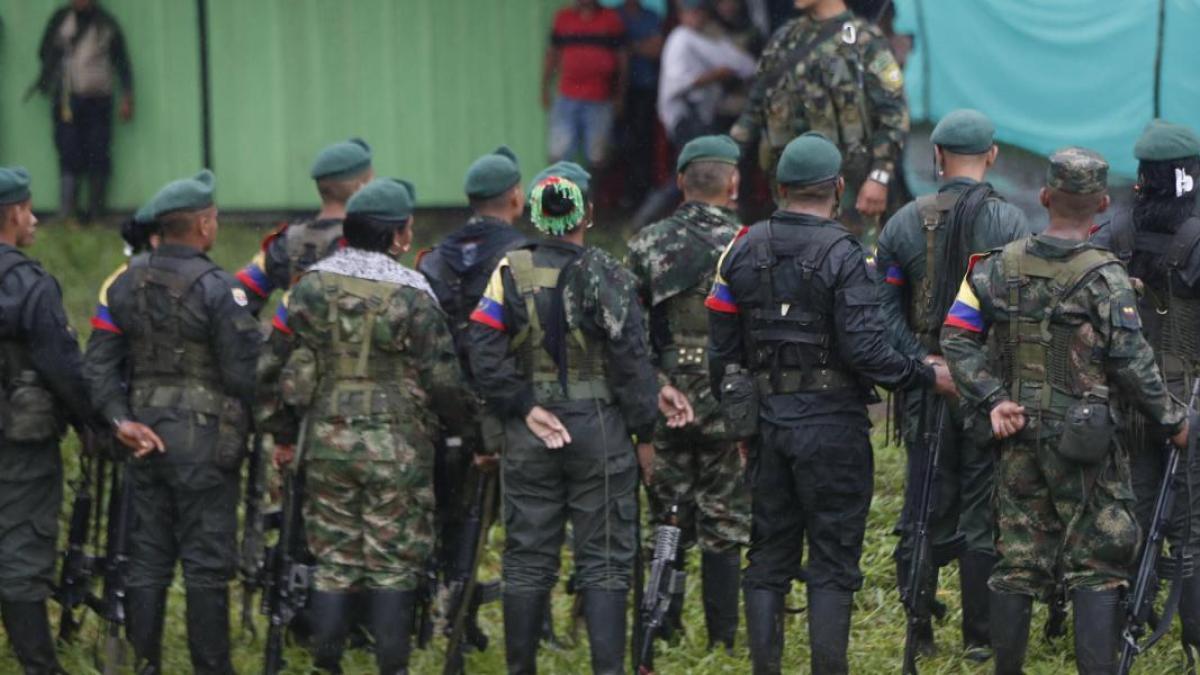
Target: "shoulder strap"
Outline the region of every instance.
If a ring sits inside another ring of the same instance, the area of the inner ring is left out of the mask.
[[[841,31],[847,25],[843,22],[829,21],[820,31],[814,32],[809,40],[796,48],[769,74],[766,80],[769,88],[774,88],[785,75],[792,70],[800,63],[817,47]]]
[[[10,272],[15,269],[24,265],[32,264],[36,261],[16,251],[11,251],[5,255],[0,255],[0,282]]]
[[[543,333],[534,295],[539,288],[556,288],[560,270],[553,268],[535,266],[533,260],[533,250],[526,248],[509,251],[507,257],[514,283],[525,305],[527,316],[527,324],[513,339],[511,343],[513,348],[520,346],[532,334],[538,337]]]

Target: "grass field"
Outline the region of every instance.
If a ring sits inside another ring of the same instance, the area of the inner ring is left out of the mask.
[[[903,453],[879,441],[876,451],[875,493],[862,563],[867,584],[856,596],[850,647],[851,671],[857,673],[899,673],[904,634],[904,616],[894,586],[891,529],[901,505]],[[49,225],[40,229],[38,242],[31,251],[62,284],[70,320],[85,341],[98,286],[122,260],[121,244],[115,230],[78,228]],[[698,557],[693,553],[688,578],[687,635],[678,647],[660,648],[657,662],[659,673],[749,673],[743,626],[735,657],[706,652],[699,588]],[[990,664],[975,667],[959,657],[957,570],[951,566],[941,575],[948,587],[941,590],[939,596],[951,609],[945,621],[936,627],[940,655],[921,663],[921,673],[990,673]],[[1035,612],[1032,643],[1026,671],[1033,674],[1073,672],[1069,635],[1051,646],[1038,639],[1045,612],[1040,605]],[[164,672],[173,674],[189,672],[181,585],[177,582],[171,595],[164,648]],[[236,268],[253,254],[264,231],[226,223],[212,257],[227,269]],[[498,603],[486,607],[480,618],[494,645],[485,652],[467,656],[470,673],[504,673],[502,622]],[[80,638],[62,651],[63,666],[71,673],[94,673],[101,644],[98,636],[100,623],[89,615]],[[257,641],[240,632],[236,615],[233,619],[235,665],[240,673],[260,673],[265,619],[257,615]],[[786,632],[785,673],[808,672],[806,618],[802,613],[789,617]],[[577,673],[589,671],[586,644],[567,649],[542,649],[540,671],[546,673]],[[1154,651],[1137,662],[1136,673],[1183,672],[1183,660],[1177,636],[1166,638]],[[436,639],[431,650],[413,653],[411,672],[419,674],[440,672],[443,639]],[[373,660],[365,652],[348,653],[343,665],[347,673],[374,673]],[[503,534],[495,529],[484,565],[488,576],[496,576]],[[559,634],[564,633],[571,598],[557,591],[555,612]],[[300,649],[288,651],[289,673],[308,673],[309,659]],[[20,671],[7,645],[0,649],[0,674]],[[429,242],[436,234],[436,226],[419,227],[428,220],[418,221],[417,242]],[[75,467],[74,455],[78,447],[73,438],[64,445],[69,467]],[[789,605],[803,605],[803,589],[798,584]],[[611,231],[601,238],[620,248],[620,233]],[[240,608],[240,587],[235,585],[230,605]],[[57,617],[57,606],[51,605],[52,616]],[[74,468],[69,468],[68,481],[74,477]],[[69,489],[64,508],[70,505]]]

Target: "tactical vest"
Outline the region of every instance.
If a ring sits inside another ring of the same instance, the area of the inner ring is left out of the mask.
[[[662,370],[669,375],[682,374],[706,374],[708,366],[707,348],[708,342],[708,313],[704,304],[714,279],[716,266],[725,243],[717,240],[710,232],[695,224],[680,220],[680,224],[688,230],[689,235],[697,237],[709,245],[707,256],[710,260],[701,266],[706,272],[694,285],[675,294],[660,300],[654,310],[664,312],[670,330],[671,344],[663,348],[660,355]]]
[[[923,279],[911,289],[909,317],[913,332],[924,347],[932,353],[940,353],[940,332],[942,320],[934,315],[934,283],[938,276],[937,263],[937,234],[946,224],[960,194],[951,192],[940,192],[916,198],[916,206],[925,240],[925,267]]]
[[[26,342],[13,336],[8,339],[0,340],[0,429],[7,440],[15,442],[39,442],[59,437],[65,428],[65,421],[59,410],[56,399],[34,367]],[[34,264],[34,260],[14,252],[0,258],[0,283],[12,271],[24,265]]]
[[[284,233],[284,245],[288,262],[288,275],[292,285],[313,264],[327,256],[343,236],[343,228],[341,222],[321,221],[304,221],[288,225]]]
[[[848,231],[831,227],[805,227],[805,238],[783,241],[773,240],[773,221],[768,221],[765,226],[755,226],[746,234],[746,244],[759,280],[757,293],[762,302],[742,311],[743,334],[749,357],[749,366],[764,393],[779,394],[857,386],[857,380],[836,354],[833,344],[833,318],[831,304],[821,302],[822,297],[832,292],[815,276],[835,243],[853,237]],[[792,288],[778,289],[774,272],[784,265],[794,265],[800,269],[801,283]]]
[[[1010,387],[1010,398],[1025,407],[1029,416],[1035,418],[1062,419],[1069,407],[1093,392],[1082,391],[1080,382],[1084,374],[1099,387],[1105,387],[1106,377],[1101,356],[1093,354],[1086,362],[1072,365],[1071,345],[1079,327],[1079,323],[1070,323],[1057,311],[1062,302],[1084,285],[1100,267],[1120,263],[1110,253],[1094,248],[1085,248],[1066,260],[1049,260],[1027,252],[1028,240],[1018,240],[1005,246],[1000,255],[1006,285],[1008,314],[1007,321],[996,324],[996,346],[1000,351],[1001,370]],[[1028,288],[1048,285],[1051,293],[1049,302],[1039,305],[1031,315],[1022,310],[1022,285]]]
[[[130,318],[131,325],[123,327],[130,341],[130,356],[132,368],[130,397],[133,408],[152,407],[180,409],[215,416],[222,415],[226,400],[219,378],[218,364],[209,342],[185,334],[184,322],[187,312],[202,316],[207,313],[201,294],[192,292],[201,278],[219,269],[212,261],[200,256],[180,258],[153,255],[131,258],[128,270],[134,310]]]
[[[1173,279],[1185,264],[1200,241],[1200,217],[1193,216],[1184,222],[1175,234],[1136,232],[1133,237],[1133,251],[1164,258],[1166,266],[1166,288],[1147,288],[1139,300],[1146,335],[1157,356],[1164,374],[1170,377],[1193,377],[1200,374],[1200,298],[1179,297],[1179,289],[1175,289]]]
[[[566,387],[562,385],[559,369],[552,356],[542,345],[545,334],[541,318],[551,316],[551,300],[559,281],[562,269],[534,264],[532,249],[524,248],[507,252],[507,257],[512,278],[525,307],[528,319],[526,325],[510,342],[510,349],[515,355],[521,370],[532,383],[536,400],[540,404],[572,400],[599,400],[611,403],[613,397],[607,382],[603,344],[577,327],[571,327],[566,336]]]

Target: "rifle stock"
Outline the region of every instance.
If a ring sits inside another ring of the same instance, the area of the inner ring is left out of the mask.
[[[58,638],[64,642],[70,642],[79,628],[81,619],[75,616],[75,610],[88,601],[98,565],[103,561],[88,553],[89,535],[91,530],[95,500],[90,480],[103,481],[104,461],[95,457],[88,441],[84,440],[85,447],[81,469],[81,476],[75,487],[68,532],[67,548],[63,551],[59,581],[53,595],[62,608]],[[92,475],[93,462],[96,462],[96,474]]]
[[[104,591],[102,601],[102,614],[106,625],[104,674],[114,675],[122,670],[124,663],[124,644],[120,634],[126,622],[125,605],[129,559],[129,533],[132,520],[134,486],[131,473],[131,460],[126,460],[120,468],[119,477],[114,467],[107,537]]]
[[[672,597],[684,584],[685,572],[675,569],[681,532],[676,525],[677,506],[673,506],[665,521],[656,529],[654,553],[646,586],[639,609],[642,632],[638,653],[637,674],[648,675],[654,672],[653,659],[653,641],[670,607]]]
[[[298,476],[302,462],[308,422],[307,417],[301,423],[296,455],[292,463],[283,469],[283,493],[278,540],[266,553],[264,578],[266,582],[262,600],[263,613],[268,616],[268,629],[264,659],[264,672],[268,675],[279,673],[286,664],[283,658],[284,633],[294,617],[306,604],[311,583],[311,568],[299,560],[298,526],[304,496]]]

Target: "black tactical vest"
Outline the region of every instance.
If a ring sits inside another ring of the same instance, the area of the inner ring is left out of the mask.
[[[65,421],[59,410],[56,399],[34,367],[26,341],[13,336],[0,341],[0,429],[7,440],[15,442],[40,442],[59,437],[65,428]],[[36,264],[33,260],[14,250],[0,258],[0,282],[10,273],[21,266]]]
[[[1137,231],[1133,233],[1132,251],[1164,260],[1166,270],[1162,277],[1165,281],[1165,287],[1147,287],[1138,300],[1146,337],[1154,349],[1164,374],[1170,379],[1200,375],[1200,297],[1190,297],[1193,290],[1176,287],[1176,276],[1188,262],[1193,251],[1200,242],[1200,217],[1193,216],[1184,222],[1174,234]]]

